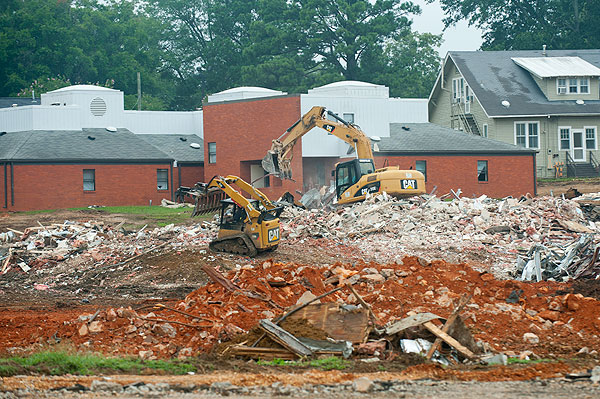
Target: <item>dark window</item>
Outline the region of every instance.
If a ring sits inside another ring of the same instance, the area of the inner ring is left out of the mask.
[[[208,162],[212,164],[212,163],[216,163],[216,142],[211,142],[209,143],[208,144]]]
[[[427,170],[426,161],[424,160],[417,160],[415,164],[415,169],[423,174],[425,178],[425,181],[427,181]]]
[[[168,190],[168,170],[166,169],[157,169],[157,189],[160,190]]]
[[[343,119],[347,122],[353,124],[354,124],[354,113],[344,113],[343,115]]]
[[[477,161],[477,169],[478,181],[481,182],[487,182],[488,180],[488,161]]]
[[[86,191],[95,191],[95,169],[84,169],[83,172],[83,190]]]

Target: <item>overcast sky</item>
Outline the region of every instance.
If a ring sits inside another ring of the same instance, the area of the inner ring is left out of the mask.
[[[466,21],[461,21],[455,26],[448,28],[443,34],[443,42],[439,50],[440,56],[444,57],[448,51],[471,50],[478,50],[482,42],[481,31],[474,27],[469,27]],[[422,11],[421,15],[413,17],[413,28],[417,31],[438,34],[442,33],[443,25],[442,21],[444,14],[438,2],[429,4],[424,0],[412,0],[421,7]]]

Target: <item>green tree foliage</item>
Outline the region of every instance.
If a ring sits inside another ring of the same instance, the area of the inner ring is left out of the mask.
[[[0,95],[13,95],[36,80],[41,81],[45,77],[61,75],[73,83],[114,81],[114,87],[128,93],[135,93],[137,89],[136,72],[141,72],[144,92],[168,99],[174,81],[162,68],[162,52],[160,42],[163,29],[161,23],[145,14],[141,2],[121,0],[6,0],[0,4]]]
[[[511,1],[497,0],[439,0],[446,15],[445,22],[446,26],[450,26],[460,20],[467,20],[470,24],[481,28],[484,32],[484,39],[483,48],[494,50],[527,49],[541,49],[545,43],[549,49],[577,49],[596,48],[600,47],[600,29],[598,22],[600,15],[600,5],[597,0],[515,0]]]

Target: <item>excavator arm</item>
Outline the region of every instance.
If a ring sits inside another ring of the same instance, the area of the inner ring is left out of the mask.
[[[272,147],[262,162],[263,169],[281,178],[291,178],[292,172],[291,167],[292,151],[298,140],[312,129],[318,127],[323,129],[347,143],[355,149],[358,158],[365,159],[373,159],[370,139],[357,126],[345,121],[331,111],[327,111],[324,107],[315,106],[305,114],[281,136],[277,139],[273,140]],[[326,113],[336,119],[336,121],[331,121],[326,118]]]

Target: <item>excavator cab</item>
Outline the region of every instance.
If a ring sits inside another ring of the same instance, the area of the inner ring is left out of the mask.
[[[363,175],[372,174],[375,170],[375,168],[372,160],[368,159],[353,159],[353,160],[337,164],[335,171],[336,193],[338,198],[341,198],[343,193],[350,187],[358,182]],[[377,190],[371,189],[367,192],[377,192],[379,188],[377,185]]]

